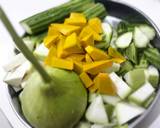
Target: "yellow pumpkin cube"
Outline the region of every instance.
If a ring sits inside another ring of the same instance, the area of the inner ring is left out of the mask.
[[[108,74],[104,73],[99,73],[94,79],[94,83],[97,87],[98,85],[98,92],[102,94],[112,95],[116,95],[117,90],[116,87],[110,78]]]
[[[80,39],[86,38],[84,37],[90,34],[92,34],[95,41],[101,41],[102,40],[102,36],[97,33],[88,25],[84,27],[80,33],[80,37],[79,35]]]
[[[48,36],[44,38],[44,45],[48,48],[50,48],[52,45],[57,43],[59,36],[60,35],[51,35],[53,36]]]
[[[54,57],[52,57],[49,63],[46,63],[46,65],[48,65],[52,67],[64,69],[71,70],[73,70],[73,62],[71,61],[65,60],[60,58]]]
[[[86,54],[85,57],[85,61],[88,63],[93,62],[92,57],[91,59],[90,55]]]
[[[109,59],[109,56],[107,55],[108,54],[103,51],[95,47],[91,46],[87,46],[85,49],[86,51],[91,57],[94,61],[105,60]]]
[[[86,73],[84,72],[80,74],[80,77],[86,88],[88,88],[93,85],[93,82],[89,75]]]
[[[80,45],[78,38],[76,34],[77,33],[72,33],[71,35],[67,37],[63,46],[63,50],[64,50],[71,54],[76,53],[84,53],[84,52],[81,46]]]
[[[77,33],[79,33],[81,28],[82,27],[72,25],[62,24],[52,24],[51,26],[55,28],[57,30],[64,35],[67,35],[65,36],[69,35],[74,32]]]
[[[77,74],[81,74],[83,71],[83,63],[81,62],[73,61],[74,63],[74,70]]]
[[[89,92],[93,93],[97,91],[98,90],[98,86],[94,84],[88,88]]]
[[[64,59],[70,60],[77,61],[79,62],[82,61],[85,57],[85,55],[81,54],[72,54],[70,55]]]
[[[103,32],[101,20],[98,18],[93,18],[89,20],[88,23],[91,28],[96,32],[98,33],[102,33]]]
[[[106,61],[97,61],[90,63],[84,65],[83,67],[83,71],[93,75],[95,75],[99,73],[105,69],[111,67],[112,65],[112,61],[108,60],[104,60]]]
[[[81,44],[84,48],[88,46],[89,45],[94,46],[94,39],[92,34],[90,34],[86,35],[83,39],[82,37],[80,44],[81,42]]]

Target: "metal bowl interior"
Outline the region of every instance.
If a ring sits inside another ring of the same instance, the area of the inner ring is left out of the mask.
[[[158,48],[160,48],[160,33],[157,28],[153,21],[142,12],[139,10],[129,5],[122,3],[114,1],[102,0],[95,0],[98,2],[102,2],[105,6],[111,18],[115,18],[115,20],[113,19],[112,21],[116,23],[117,22],[116,19],[124,19],[128,18],[136,20],[140,20],[141,19],[149,24],[154,27],[157,33],[156,37],[153,42],[153,45]],[[24,125],[24,127],[28,128],[32,128],[31,127],[27,122],[24,117],[21,111],[20,102],[19,104],[18,96],[20,92],[16,92],[9,86],[8,85],[8,89],[7,93],[9,94],[10,105],[11,104],[13,110],[19,119]],[[159,94],[160,96],[160,91],[158,88],[157,90],[157,95],[154,101],[153,102],[143,115],[134,119],[129,122],[129,127],[131,128],[136,127],[136,125],[144,119],[151,110],[153,106],[156,103],[157,99]]]

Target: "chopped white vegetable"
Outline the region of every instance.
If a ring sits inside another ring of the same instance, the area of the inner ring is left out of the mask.
[[[34,54],[38,59],[43,60],[44,60],[44,59],[48,54],[49,50],[44,46],[44,43],[41,44],[37,47],[36,48],[34,52]]]
[[[114,106],[119,102],[121,101],[120,97],[116,96],[102,95],[102,96],[104,103],[109,104]]]
[[[22,53],[20,53],[17,55],[6,64],[3,66],[4,70],[8,72],[13,70],[22,64],[26,61],[26,59]]]
[[[28,62],[26,60],[26,62],[14,70],[15,71],[8,72],[7,76],[4,78],[4,80],[6,83],[15,87],[20,87],[20,85],[24,76],[27,72],[29,70],[29,66],[30,66]]]
[[[105,109],[102,98],[99,94],[99,96],[97,96],[89,106],[87,110],[85,115],[87,120],[93,123],[103,124],[105,124],[103,125],[108,124],[108,116]]]
[[[112,73],[109,75],[112,81],[115,85],[117,89],[117,93],[120,98],[124,99],[130,94],[131,90],[131,88],[127,85],[128,84],[124,82],[117,74],[113,72],[114,73]]]
[[[119,103],[118,103],[115,109],[116,110],[117,120],[118,118],[118,123],[121,125],[126,123],[132,119],[142,114],[145,110],[144,108],[138,106],[123,102]]]
[[[143,33],[139,27],[135,27],[134,32],[134,42],[136,47],[139,48],[145,48],[148,44],[150,41],[148,37]]]
[[[153,93],[155,89],[153,88],[151,84],[147,82],[148,83],[146,83],[142,86],[136,91],[129,96],[129,100],[130,100],[140,105],[142,105]]]
[[[91,124],[88,122],[81,122],[74,128],[91,128]]]
[[[89,92],[89,100],[87,100],[91,103],[98,95],[97,93],[93,93]]]
[[[126,33],[125,33],[118,37],[118,38],[115,43],[118,48],[127,48],[130,44],[132,41],[133,33],[132,32],[128,32]]]

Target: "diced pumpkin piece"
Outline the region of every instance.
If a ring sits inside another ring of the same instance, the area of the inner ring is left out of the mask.
[[[103,60],[105,60],[109,58],[109,56],[107,55],[108,54],[103,51],[99,49],[92,46],[87,46],[85,49],[86,51],[91,57],[94,61]]]
[[[49,48],[54,44],[56,44],[58,39],[59,35],[52,35],[54,36],[49,36],[45,37],[44,41],[44,45],[48,48]]]
[[[52,26],[49,26],[48,32],[47,35],[48,36],[60,35],[60,33],[57,29]]]
[[[73,62],[71,61],[66,60],[55,57],[52,57],[50,61],[51,62],[46,62],[45,64],[50,66],[53,67],[65,69],[69,70],[73,70]]]
[[[70,16],[70,18],[65,19],[65,24],[76,25],[80,26],[84,26],[87,22],[86,18],[85,18],[84,14],[80,13],[71,13]]]
[[[91,28],[96,32],[98,33],[102,33],[103,32],[101,20],[98,18],[93,18],[89,20],[88,23]]]
[[[86,54],[85,57],[85,61],[88,63],[93,62],[92,57],[91,59],[90,55]]]
[[[72,54],[70,55],[64,59],[77,61],[79,62],[82,61],[85,57],[85,55],[81,54]]]
[[[94,35],[91,34],[87,35],[83,38],[82,39],[80,43],[81,43],[81,44],[84,48],[88,46],[89,45],[94,46],[94,41],[93,36]]]
[[[121,53],[118,52],[117,50],[111,47],[108,48],[108,55],[110,56],[117,59],[118,60],[117,63],[121,63],[123,62],[126,61],[126,58],[121,55]],[[119,59],[119,60],[118,59]]]
[[[93,85],[93,82],[89,75],[86,73],[84,72],[80,74],[80,77],[86,88],[87,88]]]
[[[86,19],[85,15],[83,13],[79,13],[73,12],[71,14],[70,12],[70,17],[68,18],[74,19],[78,18],[82,18]]]
[[[89,74],[95,75],[99,73],[105,69],[111,67],[112,65],[112,61],[108,60],[104,60],[106,61],[97,61],[90,63],[84,65],[83,68],[84,72],[91,73]]]
[[[74,61],[74,70],[77,74],[81,74],[83,71],[83,66],[82,62],[80,62]]]
[[[58,31],[64,35],[69,35],[74,32],[76,33],[80,33],[79,32],[81,28],[78,26],[71,25],[63,24],[52,24],[52,28],[53,27],[58,30]]]
[[[84,52],[81,46],[80,45],[78,38],[76,34],[77,33],[72,33],[71,35],[67,37],[63,46],[63,50],[64,50],[71,54],[74,53],[84,53]]]
[[[98,86],[94,84],[88,88],[89,92],[93,93],[97,91],[98,90]]]
[[[103,94],[112,95],[116,95],[116,88],[114,84],[110,78],[108,74],[104,73],[100,73],[95,77],[94,82],[94,84],[98,86],[98,89],[99,93]]]
[[[92,34],[94,39],[94,40],[99,41],[103,40],[102,39],[102,36],[97,33],[89,26],[85,26],[82,30],[80,34],[80,39],[82,39],[87,35]]]
[[[65,41],[65,37],[63,36],[62,36],[61,35],[60,40],[57,45],[57,57],[59,58],[63,58],[69,55],[69,53],[67,53],[67,52],[63,50],[63,46]]]
[[[81,18],[74,19],[68,18],[66,19],[65,20],[65,24],[73,25],[77,26],[75,25],[80,26],[84,26],[86,23],[86,19],[79,19]]]

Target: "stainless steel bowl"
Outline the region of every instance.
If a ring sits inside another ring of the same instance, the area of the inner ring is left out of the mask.
[[[156,37],[153,42],[154,46],[158,48],[160,48],[160,33],[157,27],[151,19],[142,12],[136,8],[131,6],[127,4],[121,3],[116,1],[104,0],[96,0],[97,2],[101,2],[106,6],[108,13],[111,16],[107,19],[113,24],[116,24],[119,19],[124,19],[127,17],[135,20],[142,19],[155,28],[155,29],[157,33]],[[31,128],[31,127],[27,122],[23,116],[22,112],[21,111],[20,104],[18,98],[18,94],[20,93],[16,93],[12,87],[7,85],[4,88],[4,92],[7,100],[8,106],[9,104],[8,110],[14,114],[14,118],[13,120],[16,120],[20,127],[18,128]],[[153,102],[144,114],[139,117],[134,119],[129,123],[129,127],[132,128],[136,127],[136,125],[142,121],[147,115],[155,104],[158,98],[158,95],[160,95],[160,89],[157,89],[157,95],[154,101]],[[15,125],[15,121],[12,122],[12,118],[11,120],[10,118],[10,122],[14,127]],[[8,111],[5,111],[5,113],[6,115]]]

